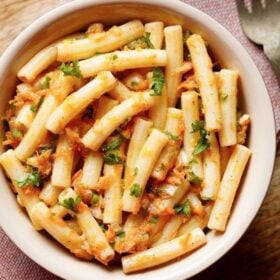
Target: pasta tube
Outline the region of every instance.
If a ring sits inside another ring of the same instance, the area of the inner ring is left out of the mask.
[[[131,91],[121,82],[119,81],[117,81],[117,83],[115,87],[107,93],[110,95],[110,96],[120,102],[121,102],[131,97],[132,95]]]
[[[162,47],[164,35],[163,30],[164,26],[163,22],[157,21],[153,22],[147,23],[144,25],[145,32],[150,34],[150,40],[152,44],[155,49],[161,49]]]
[[[138,50],[116,51],[112,53],[105,54],[96,56],[79,62],[79,66],[81,74],[84,78],[93,76],[102,71],[106,70],[115,72],[130,69],[140,68],[147,67],[166,66],[167,62],[166,50],[142,49]]]
[[[135,167],[136,162],[138,158],[140,152],[142,148],[148,137],[150,131],[152,127],[153,123],[149,121],[139,118],[137,118],[134,128],[133,133],[130,140],[127,153],[126,161],[125,174],[124,179],[125,177],[125,187],[129,187],[130,182],[132,179],[133,174],[138,172],[138,171]]]
[[[183,62],[183,36],[182,27],[178,25],[174,26],[169,26],[164,29],[165,41],[166,50],[167,54],[167,62],[165,70],[165,74],[166,84],[168,96],[168,107],[175,107],[177,99],[177,89],[181,81],[182,75],[181,73],[175,72],[177,68],[182,66]]]
[[[93,257],[87,253],[86,248],[85,241],[82,236],[78,235],[74,230],[67,226],[67,223],[61,218],[57,216],[51,214],[50,209],[42,202],[38,202],[32,209],[32,213],[40,222],[40,223],[45,230],[60,243],[78,257],[84,259],[89,260]]]
[[[142,23],[138,20],[132,20],[122,25],[113,27],[106,32],[94,34],[87,38],[72,41],[66,40],[57,45],[57,57],[58,61],[70,61],[84,59],[92,56],[98,53],[104,53],[112,51],[118,49],[124,45],[137,38],[143,35],[144,31],[144,27]]]
[[[242,145],[236,145],[236,146],[231,156],[223,177],[221,183],[216,200],[213,207],[208,224],[208,228],[217,230],[218,231],[225,231],[226,225],[231,209],[232,205],[240,180],[250,156],[251,152],[248,148]]]
[[[62,191],[64,189],[55,187],[49,182],[46,182],[43,187],[40,193],[39,198],[48,206],[54,206],[56,203],[59,195]]]
[[[212,63],[207,51],[205,44],[201,36],[196,34],[192,34],[187,40],[187,45],[190,52],[194,70],[196,79],[198,83],[203,105],[204,113],[205,111],[206,129],[209,131],[219,131],[222,127],[221,114],[219,101],[218,92],[214,75],[212,71]]]
[[[181,144],[182,122],[182,111],[178,109],[174,108],[169,108],[167,114],[167,118],[164,131],[169,137],[169,143],[166,145],[156,163],[153,171],[151,176],[161,181],[164,180],[168,172],[174,165],[180,149]]]
[[[201,192],[201,198],[204,199],[210,199],[215,200],[220,184],[220,179],[221,175],[220,170],[220,157],[219,146],[214,132],[211,132],[209,138],[210,147],[206,150],[203,153],[203,167],[204,175],[203,188]]]
[[[154,129],[149,136],[139,154],[135,167],[139,171],[135,175],[129,187],[125,189],[122,200],[122,210],[125,211],[132,212],[135,214],[139,211],[141,198],[150,175],[157,160],[163,148],[168,142],[168,137],[163,133],[158,130]]]
[[[149,109],[153,105],[154,101],[153,97],[151,96],[149,92],[144,92],[136,95],[124,101],[110,111],[106,114],[97,122],[93,126],[83,137],[82,140],[83,144],[94,151],[98,150],[99,148],[109,135],[123,123],[127,119],[137,114],[142,111]]]
[[[41,227],[36,218],[33,216],[31,211],[34,205],[38,202],[39,202],[38,192],[34,191],[31,191],[28,195],[23,188],[19,187],[18,183],[17,182],[24,180],[27,176],[28,174],[26,172],[24,167],[18,159],[17,159],[13,150],[7,150],[6,152],[0,155],[0,162],[6,173],[10,179],[11,179],[20,199],[21,203],[25,208],[31,220],[33,225],[36,230],[40,230],[42,228]]]
[[[128,273],[149,268],[169,261],[187,253],[196,249],[206,243],[206,237],[202,230],[197,228],[190,233],[185,234],[165,243],[149,249],[145,251],[122,257],[123,272]]]
[[[38,75],[49,66],[56,61],[57,55],[57,48],[55,43],[51,45],[44,48],[40,51],[29,61],[21,68],[17,74],[18,78],[23,81],[26,82],[33,82]]]
[[[80,89],[66,98],[60,106],[52,113],[47,122],[46,127],[47,129],[56,134],[62,131],[65,126],[94,100],[99,98],[103,94],[114,87],[116,83],[116,80],[113,75],[109,72],[103,72],[99,74],[98,73],[97,77]]]
[[[218,87],[220,98],[221,111],[222,119],[222,128],[219,132],[219,140],[221,147],[229,146],[237,144],[237,126],[236,128],[237,120],[237,87],[238,73],[235,71],[226,69],[222,69],[218,76]]]
[[[32,105],[31,103],[27,103],[22,106],[22,107],[19,111],[17,116],[15,120],[15,123],[19,126],[23,125],[25,129],[28,130],[32,123],[35,116],[35,112],[32,109]]]
[[[72,170],[74,158],[74,150],[66,134],[62,134],[59,138],[57,146],[55,155],[55,159],[53,165],[51,180],[51,183],[54,187],[67,188],[71,186],[71,182]]]
[[[189,173],[191,172],[197,176],[201,179],[203,179],[203,169],[201,155],[192,155],[198,142],[199,136],[198,132],[193,132],[192,124],[199,120],[199,113],[198,94],[193,91],[183,92],[181,99],[185,130],[184,131],[184,138],[183,142],[184,146],[184,150],[186,154],[187,160],[187,165]]]

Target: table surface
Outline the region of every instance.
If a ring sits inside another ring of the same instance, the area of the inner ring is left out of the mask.
[[[208,279],[265,279],[280,280],[280,190],[279,186],[280,180],[280,150],[279,148],[273,177],[269,190],[263,205],[255,219],[241,240],[221,259],[209,268],[193,278],[193,280]],[[55,7],[71,0],[0,0],[0,21],[1,25],[0,36],[0,55],[16,36],[28,25],[41,15]],[[24,263],[21,263],[22,269],[24,269]]]

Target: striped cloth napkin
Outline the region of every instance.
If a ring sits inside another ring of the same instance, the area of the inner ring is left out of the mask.
[[[260,48],[253,44],[246,38],[241,29],[236,8],[235,1],[206,0],[202,1],[194,0],[184,0],[183,2],[193,5],[214,18],[224,26],[237,38],[250,54],[260,71],[264,79],[273,104],[277,128],[277,132],[279,132],[280,126],[280,96],[278,83],[270,65],[261,48]],[[7,280],[27,279],[30,280],[54,280],[59,278],[44,270],[26,256],[11,242],[0,228],[0,279]]]

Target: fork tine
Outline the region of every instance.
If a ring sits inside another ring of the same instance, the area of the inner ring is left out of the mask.
[[[238,11],[240,14],[241,15],[249,15],[249,11],[246,6],[243,0],[236,0],[237,7]],[[240,17],[241,19],[241,16]]]
[[[262,10],[263,8],[262,4],[262,0],[251,0],[252,12],[253,13],[255,13]],[[270,1],[265,1],[267,2],[272,1],[274,0],[268,0]]]

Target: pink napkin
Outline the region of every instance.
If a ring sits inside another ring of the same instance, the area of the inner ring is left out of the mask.
[[[184,2],[192,5],[200,9],[214,18],[229,30],[243,45],[252,57],[265,80],[274,108],[277,127],[277,131],[279,132],[280,126],[280,98],[279,87],[276,78],[268,61],[261,49],[250,42],[243,34],[240,26],[236,8],[235,1],[203,0],[205,1],[191,0],[185,0]],[[59,279],[39,266],[23,254],[8,238],[0,228],[0,279],[11,280],[26,280],[24,279],[33,280],[38,280]]]

